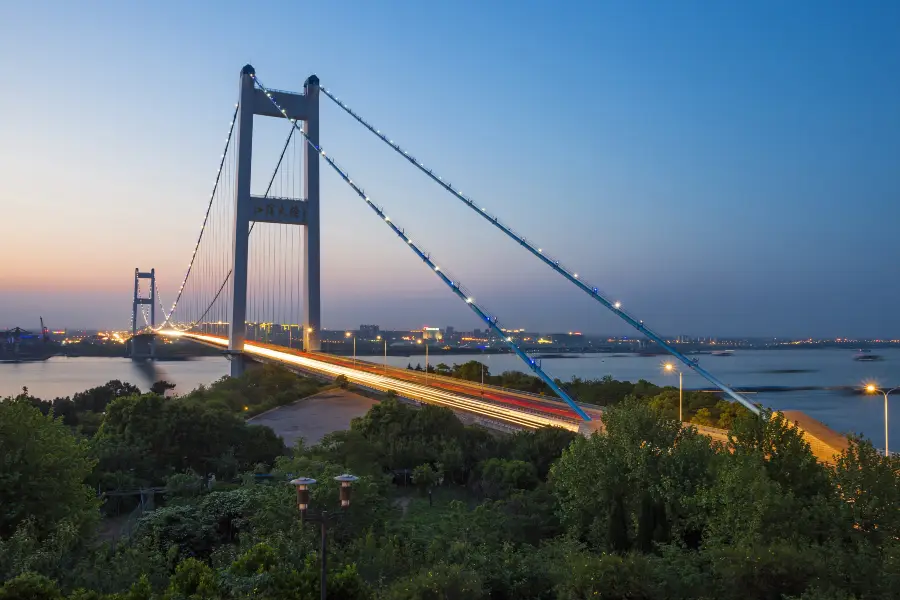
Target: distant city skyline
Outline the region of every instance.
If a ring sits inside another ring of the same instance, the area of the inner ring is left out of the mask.
[[[658,332],[668,340],[676,340],[680,338],[687,342],[703,342],[721,340],[733,341],[744,340],[760,341],[771,340],[854,343],[852,342],[862,342],[900,343],[900,337],[880,336],[841,336],[831,337],[764,335],[717,335],[702,333],[684,333]],[[551,335],[566,335],[592,337],[626,338],[641,339],[642,335],[635,331],[631,333],[614,333],[603,331],[568,330],[515,328],[504,328],[509,331],[519,331],[530,334]],[[445,332],[449,326],[455,334],[479,331],[486,334],[488,329],[482,327],[443,325],[433,321],[422,325],[405,327],[383,327],[377,324],[368,324],[377,326],[380,332],[392,333],[422,331],[425,327],[433,327]],[[92,327],[56,325],[49,329],[51,334],[60,334],[64,332],[87,332],[128,331],[128,328],[118,327]],[[354,326],[340,327],[326,327],[325,332],[336,333],[359,332],[366,324],[359,324]],[[0,323],[0,331],[16,327],[35,332],[40,331],[40,326],[12,325]]]
[[[696,2],[642,6],[605,2],[563,5],[545,3],[382,6],[364,2],[304,6],[298,20],[263,11],[248,27],[247,12],[239,2],[124,4],[104,1],[87,8],[60,1],[21,4],[8,12],[0,45],[0,65],[21,92],[0,96],[0,194],[4,227],[0,242],[0,326],[36,327],[39,315],[51,326],[125,329],[130,319],[133,269],[156,267],[163,302],[173,301],[199,230],[237,90],[238,71],[247,62],[273,87],[299,89],[310,73],[452,181],[661,333],[764,337],[900,337],[897,225],[900,220],[900,80],[900,4],[762,3],[737,7]],[[499,316],[501,325],[532,330],[632,335],[632,330],[474,216],[325,101],[322,107],[322,142],[359,182]],[[322,169],[324,326],[371,322],[398,329],[420,322],[472,330],[478,322],[396,239],[381,228],[334,175]],[[271,171],[286,124],[261,121],[254,163],[257,174]]]

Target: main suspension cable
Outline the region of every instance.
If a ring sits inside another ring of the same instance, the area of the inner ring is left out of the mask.
[[[233,135],[234,127],[238,113],[239,105],[235,103],[235,108],[229,126],[229,130],[225,145],[225,149],[222,154],[218,168],[213,188],[198,238],[193,251],[188,268],[181,284],[175,300],[162,326],[168,324],[170,317],[174,312],[182,296],[184,289],[192,270],[206,227],[219,184],[221,177],[223,167]]]
[[[202,321],[212,308],[226,286],[233,272],[233,266],[227,273],[222,282],[217,292],[204,312],[193,322],[188,326],[188,330]],[[294,128],[291,128],[284,145],[263,197],[267,198],[272,188],[274,181],[283,161],[286,150],[290,142],[294,132]],[[254,227],[257,222],[255,220],[249,227],[248,236],[252,233]]]
[[[488,315],[458,281],[453,281],[434,263],[429,254],[423,251],[406,235],[405,231],[392,222],[380,207],[376,206],[360,187],[356,184],[352,180],[321,147],[312,142],[298,124],[296,119],[289,119],[293,129],[297,130],[305,140],[354,191],[410,248],[422,261],[426,263],[443,282],[478,315],[501,340],[512,349],[515,354],[527,364],[532,371],[578,414],[584,421],[591,421],[590,416],[537,365],[536,361],[527,355],[499,326],[497,317]],[[282,108],[273,95],[260,81],[256,75],[251,74],[256,83],[282,115],[288,118],[286,110]]]
[[[322,92],[348,114],[368,130],[439,185],[522,246],[555,271],[563,276],[627,323],[661,346],[667,352],[755,414],[761,414],[758,407],[699,365],[697,360],[689,358],[668,343],[664,339],[621,308],[621,303],[610,301],[598,289],[582,280],[578,273],[569,270],[543,252],[542,248],[538,247],[488,213],[486,208],[477,206],[472,199],[466,196],[422,163],[379,130],[372,126],[326,88],[320,87]]]

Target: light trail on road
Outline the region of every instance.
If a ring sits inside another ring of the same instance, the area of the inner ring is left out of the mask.
[[[578,425],[574,422],[506,407],[494,402],[486,402],[467,396],[432,387],[387,376],[351,368],[273,348],[247,342],[244,346],[244,352],[252,356],[262,357],[334,377],[343,375],[351,382],[385,392],[391,390],[399,395],[415,400],[456,409],[484,417],[529,428],[538,428],[546,426],[554,426],[578,432]],[[159,331],[159,334],[171,337],[186,338],[227,348],[228,340],[217,336],[174,331]]]

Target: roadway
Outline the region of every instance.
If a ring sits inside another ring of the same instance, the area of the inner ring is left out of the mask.
[[[490,401],[505,403],[520,407],[525,410],[534,411],[550,414],[562,419],[580,422],[580,417],[565,403],[543,395],[524,392],[457,378],[370,362],[343,356],[319,353],[309,354],[320,360],[334,364],[338,364],[367,372],[386,375],[392,378],[418,383]],[[601,416],[596,406],[579,404],[592,418]]]
[[[349,358],[301,351],[258,342],[245,342],[244,354],[269,362],[275,362],[313,374],[333,378],[343,375],[354,384],[380,392],[393,391],[399,395],[415,401],[439,405],[519,427],[530,428],[556,426],[578,432],[581,421],[567,405],[536,395],[486,385],[483,389],[479,383],[471,382],[428,374],[427,386],[424,380],[424,374],[406,369],[399,369],[357,360],[355,366]],[[226,349],[228,342],[226,337],[212,335],[162,330],[161,335],[188,339]]]

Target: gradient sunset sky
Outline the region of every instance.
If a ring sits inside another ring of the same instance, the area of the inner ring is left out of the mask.
[[[171,302],[196,241],[237,94],[238,72],[248,62],[270,87],[299,90],[311,72],[373,123],[528,238],[534,240],[667,335],[900,336],[900,3],[892,2],[438,2],[6,2],[0,27],[0,64],[5,82],[0,102],[0,326],[36,327],[39,314],[53,327],[128,327],[133,268],[156,268],[164,301]],[[627,333],[626,327],[432,183],[323,98],[321,143],[390,214],[511,326],[534,330]],[[471,328],[479,323],[334,174],[322,168],[323,320],[328,329],[373,322],[387,328],[435,325]],[[288,126],[282,121],[257,119],[254,190],[264,186]]]

